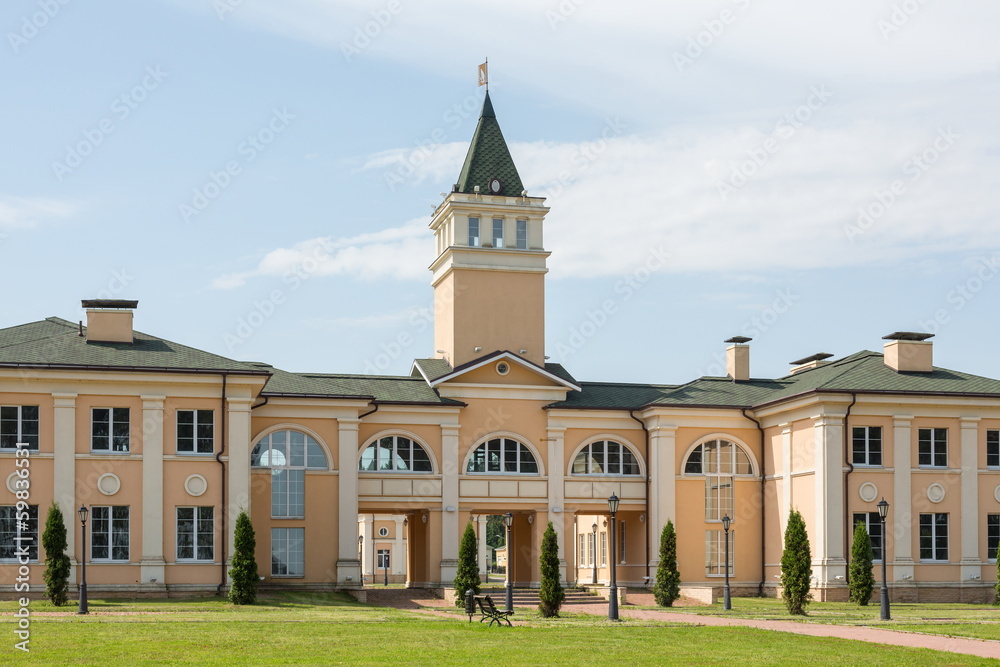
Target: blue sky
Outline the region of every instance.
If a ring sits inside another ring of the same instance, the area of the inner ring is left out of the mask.
[[[1000,357],[989,351],[1000,292],[998,73],[1000,5],[989,2],[727,0],[671,3],[574,0],[506,3],[214,0],[87,3],[39,0],[6,2],[0,10],[3,153],[0,180],[0,273],[13,292],[0,315],[0,327],[53,316],[81,320],[80,298],[139,298],[138,330],[239,359],[262,360],[292,371],[408,373],[412,358],[432,355],[429,214],[457,177],[482,102],[475,67],[489,56],[493,104],[529,194],[548,197],[547,353],[581,379],[673,383],[719,372],[725,337],[752,335],[752,375],[779,376],[800,356],[881,348],[881,336],[897,330],[933,331],[936,365],[1000,378]]]

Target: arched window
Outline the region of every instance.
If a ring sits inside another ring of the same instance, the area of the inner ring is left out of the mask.
[[[251,453],[251,466],[271,468],[272,474],[272,517],[304,517],[304,469],[328,469],[328,462],[322,446],[314,439],[302,432],[289,430],[283,430],[271,433],[261,438]]]
[[[639,475],[640,471],[637,459],[627,446],[613,441],[598,441],[586,445],[576,456],[573,463],[572,474],[577,475]]]
[[[469,460],[467,468],[467,473],[507,473],[538,474],[538,465],[531,451],[523,444],[509,438],[500,437],[488,440],[477,447]]]
[[[428,454],[422,446],[408,438],[401,436],[385,436],[372,443],[362,452],[359,463],[359,471],[405,472],[429,473],[433,471],[431,461]]]
[[[751,475],[753,472],[749,457],[740,446],[727,440],[718,439],[705,442],[694,448],[689,455],[684,468],[685,475],[705,475],[705,504],[707,521],[720,521],[724,515],[735,520],[734,501],[734,484],[736,475]]]

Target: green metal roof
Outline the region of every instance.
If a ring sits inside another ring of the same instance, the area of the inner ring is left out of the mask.
[[[496,118],[490,98],[487,91],[479,120],[457,183],[457,191],[470,194],[474,192],[474,187],[479,186],[481,194],[489,193],[488,184],[493,177],[500,179],[502,187],[500,194],[508,196],[519,196],[524,188]]]
[[[159,370],[189,372],[223,372],[268,375],[270,371],[255,364],[237,361],[135,331],[133,343],[88,342],[80,333],[79,325],[56,317],[0,330],[0,366],[43,367],[70,367],[127,370]]]
[[[440,397],[422,378],[399,376],[378,376],[335,374],[291,373],[274,369],[274,375],[261,393],[262,396],[302,396],[336,398],[354,398],[382,403],[391,403],[454,406],[464,406],[462,402]]]

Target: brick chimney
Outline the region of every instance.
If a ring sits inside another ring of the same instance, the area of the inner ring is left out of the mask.
[[[82,300],[82,306],[86,309],[87,317],[87,325],[86,338],[87,342],[133,343],[133,311],[138,305],[138,300],[97,299],[95,300]]]
[[[917,372],[928,373],[933,371],[933,345],[929,340],[934,334],[911,332],[895,332],[882,338],[887,341],[884,346],[884,364],[897,372]]]
[[[749,342],[753,339],[742,336],[737,336],[723,341],[730,344],[726,351],[726,370],[728,375],[735,381],[746,381],[750,379],[750,367],[749,346],[745,344]]]

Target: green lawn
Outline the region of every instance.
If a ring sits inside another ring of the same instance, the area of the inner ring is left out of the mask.
[[[732,611],[723,611],[721,603],[708,606],[674,607],[668,611],[714,616],[731,616],[741,618],[785,620],[844,625],[858,625],[960,637],[1000,640],[1000,607],[991,605],[976,605],[956,603],[891,603],[890,608],[892,621],[880,621],[880,607],[877,602],[864,606],[843,602],[811,602],[807,607],[807,616],[790,616],[780,598],[732,598]]]
[[[489,663],[504,665],[644,665],[749,662],[761,664],[838,664],[895,665],[907,663],[926,665],[997,664],[967,656],[867,644],[845,640],[817,638],[745,628],[708,628],[672,623],[627,621],[615,624],[595,615],[569,614],[560,619],[544,619],[520,609],[517,618],[528,621],[528,626],[491,628],[456,614],[453,618],[439,618],[406,611],[365,606],[339,595],[286,593],[269,596],[253,607],[235,607],[215,598],[180,600],[92,600],[90,616],[76,616],[72,607],[58,610],[42,601],[32,601],[30,654],[13,649],[13,602],[0,603],[8,640],[0,649],[0,665],[121,665],[392,664],[463,665]]]

